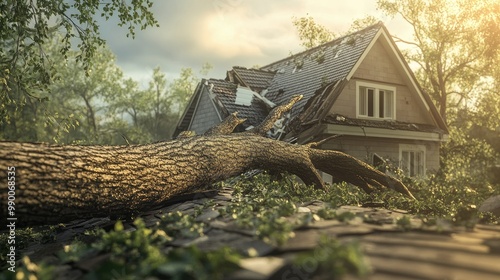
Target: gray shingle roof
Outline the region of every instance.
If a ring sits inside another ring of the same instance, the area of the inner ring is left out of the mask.
[[[259,93],[263,90],[268,88],[275,75],[275,71],[268,71],[257,69],[250,69],[243,67],[237,66],[233,66],[233,69],[227,72],[226,80],[237,83],[241,84],[250,88],[254,91]]]
[[[292,95],[299,94],[305,95],[299,103],[295,105],[292,114],[292,118],[298,115],[304,106],[317,90],[326,85],[340,80],[345,79],[379,30],[382,28],[382,24],[377,24],[360,31],[337,39],[328,43],[294,55],[261,68],[263,70],[272,71],[276,71],[276,75],[272,81],[267,93],[266,97],[277,104],[281,104],[289,100]]]

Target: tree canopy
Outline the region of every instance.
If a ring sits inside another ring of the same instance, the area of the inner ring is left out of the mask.
[[[125,77],[121,69],[116,65],[114,54],[105,46],[98,48],[90,61],[89,72],[82,71],[84,62],[78,59],[79,51],[70,49],[64,56],[59,50],[60,35],[54,34],[49,42],[43,45],[47,55],[51,57],[54,67],[58,69],[55,79],[43,90],[36,91],[37,98],[32,98],[20,91],[9,91],[10,102],[3,105],[4,114],[10,117],[0,124],[0,139],[20,141],[95,144],[122,144],[145,143],[161,140],[169,139],[180,115],[193,91],[198,78],[192,68],[182,68],[179,77],[169,80],[159,67],[153,68],[148,87],[141,88],[136,80]],[[211,65],[207,64],[202,67],[202,74],[206,74]]]
[[[46,49],[46,44],[56,32],[63,34],[58,45],[58,53],[66,59],[74,44],[77,44],[78,53],[76,59],[81,62],[85,71],[90,70],[92,59],[106,41],[100,36],[98,18],[109,19],[115,16],[119,19],[118,25],[128,27],[128,36],[134,37],[136,28],[144,29],[151,26],[159,26],[152,12],[153,1],[149,0],[136,0],[132,1],[112,0],[105,3],[95,0],[85,0],[66,1],[50,0],[28,1],[5,0],[0,2],[0,105],[0,122],[9,121],[6,107],[10,104],[21,107],[27,104],[45,100],[37,96],[37,90],[44,90],[56,78],[57,70],[54,64],[57,63]],[[21,99],[12,98],[18,91],[27,96]]]
[[[7,1],[0,2],[0,140],[7,140],[39,142],[113,144],[142,143],[168,139],[198,79],[192,68],[181,69],[180,77],[169,81],[159,67],[154,69],[148,86],[142,89],[135,80],[125,78],[121,69],[116,65],[114,54],[107,48],[105,40],[100,36],[99,29],[102,21],[117,17],[118,25],[128,29],[128,36],[134,38],[136,30],[159,25],[152,14],[152,0],[136,0],[130,1],[114,0],[104,3],[97,1],[57,1],[53,0],[35,1]],[[206,63],[201,69],[205,75],[212,67]]]
[[[489,76],[497,65],[491,61],[498,60],[500,45],[500,2],[493,0],[476,1],[472,0],[453,1],[449,0],[405,0],[401,1],[385,0],[378,0],[378,7],[387,14],[392,16],[399,15],[412,26],[414,40],[410,41],[395,37],[398,42],[404,43],[410,46],[405,53],[408,60],[416,63],[421,67],[417,72],[423,85],[432,96],[443,118],[447,119],[448,107],[456,109],[460,104],[470,99],[470,94],[484,76]]]
[[[301,18],[293,17],[292,22],[296,28],[301,41],[301,45],[308,49],[309,49],[327,42],[331,41],[336,35],[326,27],[315,22],[314,18],[310,16],[306,17],[299,17]]]

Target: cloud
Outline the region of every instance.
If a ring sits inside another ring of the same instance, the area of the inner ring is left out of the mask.
[[[361,18],[369,14],[381,16],[375,9],[375,4],[373,0],[335,2],[326,1],[277,0],[264,2],[260,1],[226,0],[202,1],[191,0],[177,1],[168,1],[155,1],[153,8],[154,14],[160,24],[160,28],[149,28],[143,31],[137,31],[136,40],[131,40],[125,36],[127,30],[116,25],[116,20],[102,23],[101,28],[102,34],[117,57],[117,63],[131,76],[136,76],[144,71],[159,66],[169,75],[175,76],[182,67],[190,67],[198,70],[204,62],[210,62],[214,67],[210,76],[224,78],[225,71],[236,65],[250,67],[254,65],[265,65],[289,55],[289,53],[302,50],[296,31],[292,23],[292,17],[311,16],[319,23],[336,32],[343,32],[348,28],[354,19]]]

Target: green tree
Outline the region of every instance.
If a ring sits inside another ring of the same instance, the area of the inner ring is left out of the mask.
[[[301,41],[301,45],[308,49],[312,48],[327,42],[331,41],[335,36],[334,32],[329,31],[329,29],[315,22],[315,20],[310,16],[306,17],[302,17],[298,18],[296,17],[292,17],[292,22],[297,30]]]
[[[97,143],[104,143],[102,137],[104,136],[103,127],[108,117],[112,115],[108,102],[115,99],[124,92],[122,88],[123,73],[115,64],[115,58],[109,49],[102,47],[97,49],[92,59],[88,74],[81,70],[83,62],[77,58],[79,52],[71,50],[63,57],[59,50],[60,37],[55,36],[52,40],[44,45],[44,50],[53,58],[53,66],[59,70],[52,83],[44,90],[36,91],[38,98],[31,98],[19,91],[10,91],[10,96],[25,103],[23,106],[16,106],[13,102],[5,107],[5,114],[10,116],[9,122],[0,123],[0,139],[21,141],[56,142],[70,143],[74,142]]]
[[[413,27],[413,42],[396,37],[397,41],[410,45],[405,54],[407,59],[418,64],[420,68],[417,73],[421,83],[431,95],[436,103],[443,118],[447,119],[448,108],[457,109],[464,101],[469,99],[470,92],[477,86],[483,76],[488,75],[496,65],[491,60],[497,58],[500,47],[500,2],[493,0],[478,1],[474,0],[463,0],[459,1],[451,0],[378,0],[378,8],[392,16],[399,15]]]
[[[173,108],[173,112],[180,117],[180,115],[187,104],[192,94],[199,79],[194,73],[192,68],[182,68],[180,74],[178,78],[173,80],[172,84],[170,86],[170,95],[171,99],[175,105],[175,108]]]
[[[148,88],[143,94],[143,98],[147,99],[149,103],[149,108],[148,115],[144,117],[143,122],[145,126],[155,141],[168,139],[172,134],[175,127],[194,90],[199,79],[194,72],[192,68],[182,68],[179,77],[175,79],[169,84],[164,73],[158,67],[153,70],[153,75]],[[200,70],[200,74],[205,75],[209,72],[212,67],[209,63],[205,63]]]
[[[380,20],[373,16],[369,15],[363,18],[357,19],[351,24],[351,25],[349,29],[346,33],[347,34],[353,33],[361,30],[365,28],[380,22]]]
[[[27,141],[59,141],[62,134],[68,133],[70,129],[74,129],[79,124],[78,119],[75,117],[76,105],[70,102],[66,102],[66,96],[51,95],[48,90],[33,89],[32,93],[36,94],[37,98],[34,98],[20,91],[14,90],[8,92],[8,96],[9,102],[1,102],[2,116],[8,116],[8,120],[0,122],[0,139],[4,140]],[[68,64],[64,62],[64,58],[56,49],[57,39],[53,38],[53,40],[44,44],[44,49],[54,60],[60,62],[53,67],[65,68]],[[60,80],[61,74],[53,78],[56,83]]]
[[[73,113],[79,121],[79,126],[72,130],[71,134],[67,135],[65,142],[80,141],[92,143],[102,143],[102,133],[101,129],[109,112],[109,105],[107,101],[122,93],[121,87],[121,83],[123,76],[121,69],[116,66],[114,54],[108,48],[102,47],[97,49],[92,59],[92,63],[86,75],[82,70],[82,62],[78,60],[76,52],[69,51],[67,60],[61,60],[60,63],[65,65],[65,67],[61,66],[59,71],[60,79],[49,87],[50,95],[52,102],[60,103],[60,110],[62,114],[69,114]]]
[[[136,0],[130,1],[112,0],[105,3],[95,0],[77,0],[73,1],[49,0],[27,1],[5,0],[0,2],[0,114],[0,122],[10,122],[6,107],[13,106],[20,108],[25,105],[35,104],[46,99],[40,97],[39,93],[50,85],[56,75],[58,68],[54,66],[54,60],[46,49],[46,44],[55,32],[62,32],[62,36],[58,48],[59,53],[64,57],[68,56],[73,42],[78,42],[79,51],[76,58],[81,62],[82,68],[86,71],[90,70],[92,59],[105,42],[99,33],[99,24],[97,18],[109,19],[115,15],[119,19],[118,26],[128,26],[128,36],[134,37],[137,26],[143,29],[149,26],[159,26],[152,13],[152,0]],[[19,92],[27,96],[21,98]]]
[[[170,131],[168,118],[171,113],[171,107],[173,102],[172,98],[168,98],[167,80],[165,74],[161,72],[160,68],[156,67],[153,71],[152,81],[150,81],[148,90],[146,91],[146,95],[150,101],[150,106],[149,110],[151,114],[148,121],[145,122],[148,126],[154,140],[163,140],[167,139]]]
[[[137,82],[130,78],[123,81],[123,85],[122,87],[121,94],[114,96],[116,98],[107,98],[111,105],[111,110],[113,114],[117,114],[122,116],[122,118],[130,118],[133,126],[137,128],[140,126],[140,116],[147,110],[148,96],[144,94],[144,91],[140,90]]]

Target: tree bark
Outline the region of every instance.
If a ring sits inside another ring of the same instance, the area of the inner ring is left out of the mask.
[[[334,178],[352,183],[366,190],[381,186],[393,189],[413,198],[410,192],[401,182],[378,171],[366,164],[344,153],[315,149],[314,144],[304,145],[295,145],[263,137],[255,133],[241,133],[227,134],[229,130],[221,130],[219,134],[189,137],[185,137],[175,140],[144,145],[124,146],[85,146],[69,145],[65,146],[27,143],[0,142],[0,169],[1,179],[0,192],[2,217],[16,217],[18,225],[49,224],[67,222],[75,219],[102,216],[127,216],[160,206],[170,199],[180,195],[202,190],[211,184],[240,174],[253,169],[262,169],[277,172],[287,172],[297,175],[307,184],[326,189],[317,169],[331,174]],[[11,177],[15,177],[15,193],[9,192],[7,180],[11,181]],[[14,216],[7,210],[9,201],[15,202]],[[10,196],[15,195],[14,201]]]

